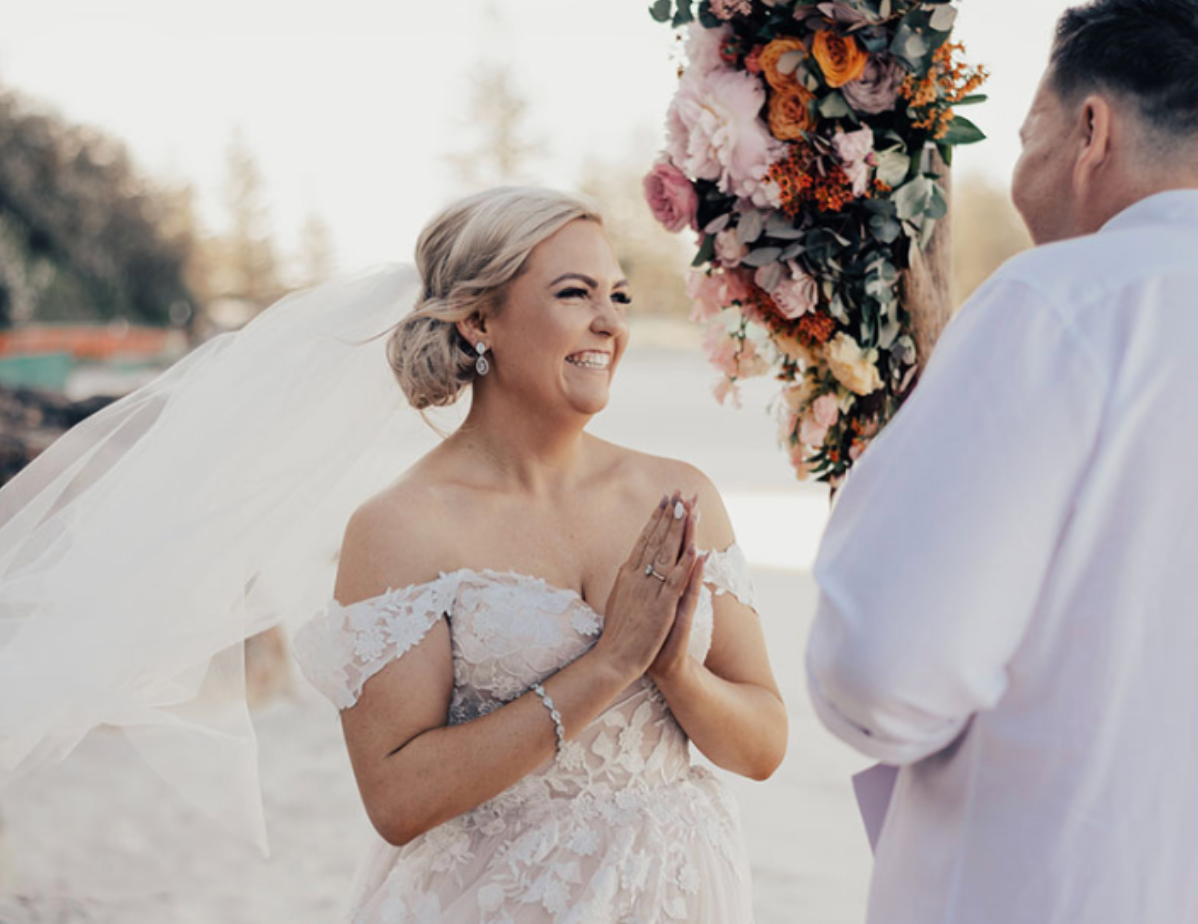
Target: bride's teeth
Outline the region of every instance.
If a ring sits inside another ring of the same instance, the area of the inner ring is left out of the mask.
[[[566,361],[572,364],[583,367],[597,369],[607,369],[610,364],[610,356],[602,353],[584,353],[568,357]]]

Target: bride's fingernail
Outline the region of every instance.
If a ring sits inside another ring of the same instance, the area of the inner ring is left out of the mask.
[[[658,506],[658,510],[664,510],[668,503],[669,499],[668,495],[663,494]]]
[[[674,518],[678,520],[682,519],[686,514],[686,507],[681,500],[676,502],[674,509]]]

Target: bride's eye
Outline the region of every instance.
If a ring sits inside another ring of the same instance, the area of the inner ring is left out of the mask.
[[[631,296],[624,292],[621,292],[613,294],[612,299],[614,301],[625,306],[631,305],[633,300],[632,300]]]
[[[585,289],[575,287],[564,290],[557,293],[557,297],[562,298],[575,298],[586,297],[588,293]]]

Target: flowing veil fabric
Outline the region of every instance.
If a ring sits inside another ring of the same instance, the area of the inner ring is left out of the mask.
[[[420,286],[412,267],[385,266],[286,297],[241,329],[209,340],[153,381],[72,428],[0,491],[0,786],[48,760],[62,760],[94,727],[118,726],[145,760],[198,809],[267,851],[256,741],[245,699],[243,640],[285,619],[307,616],[330,594],[340,538],[352,509],[402,471],[401,453],[423,438],[421,420],[408,406],[385,360],[386,333],[413,307]]]

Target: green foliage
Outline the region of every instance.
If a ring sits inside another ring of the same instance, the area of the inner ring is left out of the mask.
[[[169,194],[146,181],[138,172],[121,143],[93,129],[72,125],[55,115],[40,111],[12,90],[0,87],[0,223],[7,246],[0,255],[0,326],[10,325],[17,294],[31,277],[41,280],[34,306],[35,317],[106,319],[121,317],[148,324],[170,324],[172,310],[192,309],[195,301],[183,277],[192,242],[187,234],[170,235],[162,229],[173,206]]]

